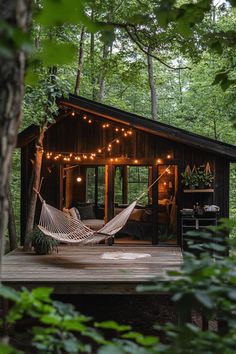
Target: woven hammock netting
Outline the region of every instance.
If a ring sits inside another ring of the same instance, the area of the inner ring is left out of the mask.
[[[129,217],[137,204],[137,199],[128,206],[128,207],[123,210],[98,231],[94,231],[89,228],[80,220],[74,218],[60,210],[48,204],[44,200],[42,203],[42,208],[38,227],[44,234],[53,238],[60,242],[69,243],[76,243],[89,244],[98,243],[103,240],[109,237],[113,236],[124,227]]]

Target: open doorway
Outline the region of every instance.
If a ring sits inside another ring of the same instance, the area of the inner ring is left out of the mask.
[[[158,165],[158,175],[162,176],[158,182],[158,239],[160,244],[164,243],[171,244],[177,244],[177,201],[178,179],[178,165]]]

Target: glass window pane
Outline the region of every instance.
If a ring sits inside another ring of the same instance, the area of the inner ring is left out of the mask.
[[[145,205],[149,204],[148,203],[148,194],[147,190],[148,186],[148,167],[146,166],[129,166],[128,173],[128,203],[132,202],[135,199],[143,192],[146,191],[145,195],[140,199],[139,203]]]
[[[98,203],[100,204],[104,204],[105,185],[105,167],[103,166],[98,166]]]

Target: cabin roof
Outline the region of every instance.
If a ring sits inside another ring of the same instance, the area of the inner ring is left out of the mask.
[[[85,112],[90,113],[109,120],[126,125],[133,128],[174,141],[199,149],[225,156],[232,161],[236,161],[236,146],[216,140],[169,125],[143,117],[139,115],[122,110],[100,103],[88,99],[83,97],[70,94],[68,99],[63,98],[59,100],[60,107],[67,106],[75,109],[79,109]],[[36,125],[32,125],[27,128],[18,135],[18,142],[17,146],[20,147],[26,145],[33,140],[38,131]]]

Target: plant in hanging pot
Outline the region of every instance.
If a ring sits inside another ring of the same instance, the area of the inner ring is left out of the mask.
[[[202,189],[210,188],[212,185],[214,178],[213,174],[211,172],[209,163],[207,163],[205,167],[205,165],[200,166],[197,170],[199,183],[199,188]]]
[[[181,174],[182,178],[182,182],[185,187],[191,189],[196,189],[194,188],[198,187],[198,183],[197,172],[195,166],[194,167],[192,171],[190,167],[188,164],[184,172]]]
[[[46,235],[36,226],[35,226],[33,230],[33,231],[27,236],[31,238],[32,246],[33,247],[36,254],[43,255],[50,254],[54,252],[58,252],[58,248],[59,242],[50,237]]]

